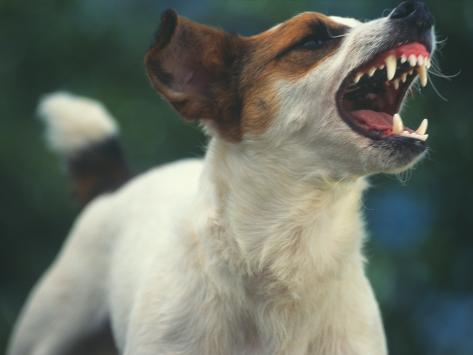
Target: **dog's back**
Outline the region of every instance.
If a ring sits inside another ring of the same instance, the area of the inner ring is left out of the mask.
[[[50,146],[64,158],[71,178],[74,194],[85,207],[75,224],[57,260],[51,267],[36,288],[24,309],[9,348],[9,354],[50,354],[54,353],[95,354],[114,353],[114,342],[110,337],[110,318],[111,308],[115,307],[116,324],[122,324],[131,317],[134,294],[140,288],[141,276],[150,274],[149,265],[156,259],[172,258],[169,251],[177,252],[178,243],[172,246],[162,244],[174,242],[170,236],[174,228],[179,228],[177,216],[190,207],[188,203],[196,191],[202,163],[198,160],[187,160],[157,168],[130,180],[131,175],[123,156],[117,135],[116,125],[112,118],[100,104],[92,100],[60,93],[48,96],[40,103],[39,112],[47,125],[47,136]],[[54,328],[70,328],[74,341],[64,341],[53,335],[58,332],[50,331]],[[121,334],[120,339],[126,339],[126,329],[112,329],[115,334]],[[39,343],[44,344],[42,349],[32,350]],[[151,250],[163,253],[156,256]]]

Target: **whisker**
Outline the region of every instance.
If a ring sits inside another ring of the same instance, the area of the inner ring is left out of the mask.
[[[439,78],[445,79],[447,80],[451,80],[455,78],[461,74],[461,70],[460,70],[455,74],[450,75],[441,73],[434,70],[430,70],[429,73],[430,74]]]
[[[448,102],[448,99],[440,93],[439,89],[436,86],[432,80],[429,80],[430,83],[434,91],[440,99],[441,99],[446,102]]]
[[[397,180],[399,181],[401,185],[407,185],[408,181],[412,178],[412,168],[409,169],[397,174],[396,175]]]

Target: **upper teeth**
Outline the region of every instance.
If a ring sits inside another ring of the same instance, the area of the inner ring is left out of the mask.
[[[404,129],[404,125],[401,117],[398,113],[393,116],[393,123],[392,130],[394,134],[402,136],[421,140],[426,142],[428,135],[426,134],[428,126],[428,120],[424,119],[421,123],[418,128],[415,132],[410,132]]]
[[[425,65],[422,65],[417,67],[417,71],[419,76],[420,82],[423,87],[426,87],[428,82],[427,70]]]
[[[423,56],[419,56],[417,60],[417,63],[420,65],[418,66],[423,66],[425,61]]]
[[[417,63],[417,57],[414,55],[410,55],[408,59],[409,60],[409,64],[413,67],[415,67]]]
[[[431,67],[431,62],[429,58],[427,58],[426,63],[425,65],[427,69],[430,69]]]
[[[400,82],[405,83],[407,74],[412,75],[414,72],[414,67],[419,76],[420,82],[423,87],[427,86],[428,80],[427,70],[431,67],[431,62],[429,57],[421,55],[417,56],[413,54],[408,56],[404,55],[396,57],[393,53],[385,58],[385,64],[378,64],[367,69],[365,69],[356,73],[353,79],[354,84],[357,84],[365,74],[371,77],[379,70],[386,68],[387,83],[393,82],[391,84],[398,90]],[[401,64],[408,62],[412,68],[408,71],[399,74],[396,79],[396,74],[398,67],[398,59]]]
[[[389,55],[385,60],[387,72],[387,78],[389,81],[393,79],[395,76],[395,75],[397,68],[397,58],[393,55]]]

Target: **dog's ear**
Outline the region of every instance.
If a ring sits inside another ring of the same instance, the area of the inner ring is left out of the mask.
[[[244,50],[244,40],[238,36],[227,33],[221,30],[196,23],[176,14],[174,10],[168,10],[163,13],[160,26],[152,46],[146,54],[145,63],[147,73],[154,88],[187,120],[204,120],[214,125],[218,131],[228,137],[235,139],[239,138],[240,105],[238,93],[238,84],[239,68]]]

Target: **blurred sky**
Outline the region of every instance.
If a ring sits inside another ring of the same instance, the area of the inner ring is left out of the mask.
[[[184,123],[153,92],[144,76],[143,58],[162,11],[171,7],[192,19],[246,35],[259,32],[302,11],[319,11],[330,14],[369,19],[385,15],[396,5],[397,1],[341,0],[322,1],[244,0],[155,1],[147,0],[54,0],[28,1],[0,0],[0,230],[1,246],[0,253],[0,349],[3,348],[18,311],[31,287],[53,259],[80,208],[71,199],[62,166],[43,144],[41,127],[35,118],[35,107],[40,95],[57,90],[67,90],[103,101],[120,123],[122,137],[128,157],[136,171],[142,171],[162,163],[185,157],[202,155],[206,140],[197,127]],[[379,176],[371,179],[372,186],[364,205],[370,237],[365,249],[369,260],[368,270],[382,309],[390,348],[393,354],[465,355],[473,353],[473,188],[473,119],[470,106],[473,102],[473,70],[473,0],[427,1],[435,17],[439,43],[436,57],[443,74],[456,76],[448,80],[431,74],[431,85],[407,105],[403,118],[414,125],[427,116],[430,121],[430,155],[412,171],[401,176]]]

